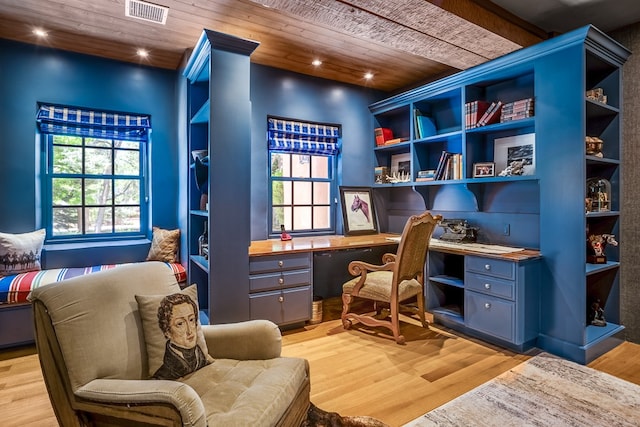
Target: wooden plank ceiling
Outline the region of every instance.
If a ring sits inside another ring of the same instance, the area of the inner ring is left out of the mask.
[[[534,44],[546,37],[543,32],[483,0],[214,0],[202,1],[180,0],[153,0],[157,4],[170,8],[166,24],[162,25],[125,16],[125,0],[1,0],[0,5],[0,38],[35,44],[169,69],[177,69],[205,28],[259,41],[261,46],[252,54],[252,62],[301,73],[391,92],[417,85],[484,62],[520,48]],[[38,40],[32,33],[33,27],[42,27],[50,33],[45,40]],[[146,48],[151,54],[145,61],[135,55],[138,48]],[[315,67],[310,62],[319,58],[323,65]],[[364,79],[366,71],[375,75],[371,80]]]

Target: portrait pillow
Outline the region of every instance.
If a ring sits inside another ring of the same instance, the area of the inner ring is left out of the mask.
[[[45,228],[31,232],[18,234],[0,233],[0,276],[16,274],[31,271],[41,270],[41,266],[40,259],[46,233]]]
[[[167,230],[157,227],[153,227],[153,235],[150,249],[146,261],[158,261],[174,263],[178,261],[178,254],[180,235],[180,229],[171,230]]]
[[[179,292],[168,295],[156,295],[144,296],[136,295],[136,299],[143,326],[144,337],[148,355],[149,378],[174,380],[189,374],[213,362],[213,358],[209,354],[200,323],[197,299],[197,285],[192,285]]]

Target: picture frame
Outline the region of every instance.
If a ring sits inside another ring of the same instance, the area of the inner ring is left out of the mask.
[[[402,181],[411,181],[411,152],[404,153],[396,154],[391,155],[391,160],[390,175]]]
[[[494,156],[495,170],[498,174],[511,175],[511,173],[504,173],[513,161],[521,160],[525,161],[522,171],[512,175],[535,175],[535,133],[524,134],[501,138],[494,139]]]
[[[477,178],[494,177],[495,175],[495,162],[482,162],[480,163],[473,163],[473,178]]]
[[[344,235],[357,235],[378,234],[377,220],[373,196],[373,191],[371,187],[354,187],[340,186],[340,198],[342,209],[344,229]]]

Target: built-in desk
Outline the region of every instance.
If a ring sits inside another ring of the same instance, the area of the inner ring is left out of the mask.
[[[449,327],[516,350],[522,350],[534,345],[538,332],[540,251],[525,249],[508,252],[509,248],[489,245],[455,244],[432,240],[429,250],[426,287],[426,308],[434,315],[434,321]],[[299,237],[289,241],[274,239],[253,242],[249,248],[250,264],[250,294],[252,318],[267,318],[281,325],[302,322],[311,319],[311,303],[313,295],[324,297],[340,296],[342,283],[351,278],[347,270],[348,263],[356,259],[378,264],[384,252],[395,252],[399,238],[397,234],[380,233],[375,235]]]

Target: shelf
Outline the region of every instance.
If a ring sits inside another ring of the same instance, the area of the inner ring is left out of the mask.
[[[204,210],[192,210],[190,211],[191,215],[199,216],[208,217],[208,211]]]
[[[467,129],[465,133],[485,133],[502,131],[511,130],[529,127],[533,127],[535,123],[535,116],[528,118],[493,124]]]
[[[586,155],[585,158],[588,165],[619,165],[620,161],[616,159],[604,158],[603,158],[596,156]]]
[[[204,124],[209,122],[210,108],[210,102],[208,99],[202,106],[194,115],[191,120],[191,124]]]
[[[203,271],[208,273],[209,269],[209,264],[208,259],[204,258],[203,256],[195,255],[191,255],[190,258],[192,262],[203,270]]]
[[[413,142],[423,144],[434,142],[442,142],[452,137],[459,136],[463,133],[461,130],[454,131],[432,135],[425,138],[419,139],[414,140]]]
[[[620,262],[608,261],[607,262],[606,264],[591,264],[587,263],[585,271],[587,275],[595,274],[601,272],[612,269],[617,268],[620,266]]]
[[[435,319],[446,326],[464,326],[464,318],[461,313],[461,309],[459,306],[455,306],[445,306],[434,308],[431,311]]]
[[[603,327],[588,325],[586,328],[586,333],[585,337],[586,343],[585,347],[592,345],[602,340],[610,337],[624,330],[624,326],[619,325],[614,323],[607,322],[607,325]]]
[[[456,277],[444,275],[438,275],[436,276],[430,276],[429,279],[432,282],[434,282],[455,287],[464,289],[464,283],[462,279]]]
[[[620,211],[604,211],[602,212],[590,212],[586,213],[586,217],[588,218],[603,217],[616,217],[620,215]]]

